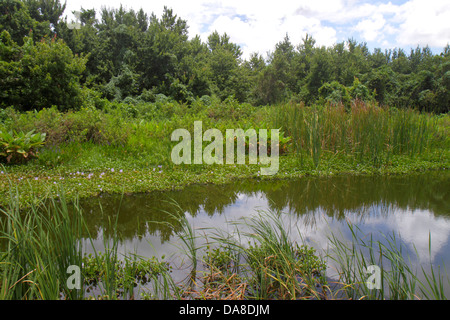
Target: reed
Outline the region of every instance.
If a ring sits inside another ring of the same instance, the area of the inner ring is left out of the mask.
[[[183,256],[190,260],[189,268],[191,269],[188,280],[188,286],[191,287],[195,286],[196,282],[197,271],[198,263],[198,258],[197,253],[200,248],[197,243],[198,237],[193,226],[189,222],[186,217],[183,210],[175,200],[169,200],[169,204],[173,207],[173,211],[163,211],[168,215],[169,219],[163,222],[154,222],[164,224],[168,226],[175,231],[176,235],[181,241],[183,245],[179,249]]]
[[[79,299],[83,297],[83,290],[69,289],[66,284],[68,276],[67,269],[71,264],[81,266],[82,250],[80,241],[82,229],[82,213],[75,201],[73,205],[73,214],[70,214],[69,209],[65,202],[63,189],[59,190],[60,200],[35,201],[30,208],[23,212],[19,209],[19,196],[17,189],[11,188],[9,207],[1,209],[2,218],[1,232],[2,244],[5,248],[1,263],[2,281],[0,292],[2,299],[43,299],[48,300],[61,299]]]
[[[171,277],[169,267],[164,263],[130,254],[120,257],[118,250],[120,237],[117,227],[119,212],[109,223],[113,234],[103,236],[104,251],[100,252],[95,248],[84,220],[82,211],[76,198],[69,204],[65,197],[63,188],[58,189],[59,199],[34,199],[26,210],[21,209],[18,189],[11,186],[9,207],[0,209],[0,300],[80,300],[88,298],[115,299],[135,299],[135,287],[144,279],[152,291],[146,297],[167,299],[179,296],[179,291]],[[68,281],[70,275],[68,266],[80,266],[81,275],[79,288],[69,288]],[[87,256],[83,253],[82,240],[87,233],[95,255]],[[98,297],[87,294],[93,286],[99,293]]]
[[[283,129],[287,135],[291,137],[295,152],[303,162],[305,153],[312,158],[314,166],[318,167],[323,152],[351,155],[360,163],[366,162],[376,167],[389,163],[392,155],[408,155],[412,157],[422,154],[434,145],[443,145],[438,143],[443,135],[437,124],[438,116],[421,113],[411,109],[401,109],[382,107],[360,101],[353,101],[349,109],[334,105],[312,106],[307,107],[302,104],[296,104],[290,103],[272,107],[273,126]]]
[[[238,297],[242,299],[320,299],[324,298],[327,285],[324,272],[325,266],[312,248],[295,242],[281,221],[281,213],[258,211],[257,214],[247,219],[231,222],[236,228],[234,234],[217,230],[210,236],[217,248],[221,249],[223,259],[216,259],[215,265],[211,261],[211,251],[207,256],[205,263],[209,268],[206,273],[209,280],[208,285],[208,294],[212,295],[210,279],[215,279],[216,296]],[[217,265],[217,261],[226,261],[226,263]],[[239,279],[238,284],[230,280]],[[215,250],[214,256],[220,256]]]
[[[89,236],[94,253],[95,258],[97,263],[102,266],[100,277],[99,288],[103,297],[114,300],[118,298],[118,268],[117,268],[119,260],[118,252],[119,236],[117,232],[117,224],[119,215],[117,212],[114,221],[108,220],[109,224],[109,229],[114,231],[111,236],[104,235],[103,239],[104,249],[104,253],[99,253],[92,242],[92,237]]]

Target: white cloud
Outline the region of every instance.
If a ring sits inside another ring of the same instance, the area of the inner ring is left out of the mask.
[[[436,217],[432,213],[426,210],[415,209],[413,210],[405,210],[397,209],[395,213],[386,217],[374,218],[365,223],[375,229],[384,225],[389,226],[395,234],[400,236],[400,239],[410,246],[409,249],[417,251],[418,258],[423,262],[435,259],[436,256],[448,242],[450,235],[450,223],[446,218]],[[429,245],[429,238],[430,232],[432,232],[431,251]]]
[[[298,4],[291,1],[281,1],[275,5],[272,1],[270,6],[265,1],[255,6],[249,6],[250,1],[227,1],[227,8],[228,16],[223,15],[218,17],[203,34],[201,38],[206,39],[208,34],[216,30],[220,33],[226,32],[230,37],[233,42],[243,45],[244,58],[246,58],[253,52],[258,52],[264,55],[269,51],[273,51],[275,44],[283,40],[284,37],[287,33],[293,45],[299,44],[306,33],[312,34],[316,40],[318,45],[331,45],[337,41],[336,36],[336,31],[331,27],[322,25],[320,20],[314,17],[303,16],[298,14]]]
[[[133,0],[124,1],[120,0],[69,0],[66,15],[72,10],[77,10],[82,6],[86,9],[94,8],[99,9],[102,5],[117,8],[123,3],[125,7],[138,10],[142,7],[147,14],[154,13],[160,17],[164,6],[174,9],[174,13],[188,22],[190,36],[200,35],[204,42],[212,31],[216,30],[220,33],[227,33],[233,42],[241,45],[245,59],[252,52],[258,52],[263,55],[269,51],[273,51],[277,42],[282,41],[287,32],[292,43],[298,45],[307,32],[314,37],[317,45],[329,46],[352,37],[359,41],[366,41],[377,47],[414,47],[419,44],[442,48],[450,41],[450,3],[446,0],[406,0],[402,3],[381,1],[341,0],[296,0],[259,1],[241,0],[193,0],[189,1],[173,0],[145,2]]]
[[[398,16],[400,22],[399,29],[399,33],[396,39],[399,44],[405,46],[428,45],[431,47],[443,47],[450,42],[450,3],[446,0],[411,0],[403,5]]]
[[[379,14],[375,14],[372,18],[362,20],[356,25],[355,30],[359,31],[362,35],[364,40],[368,41],[372,41],[376,40],[382,36],[381,32],[386,23],[386,21],[383,16],[384,15]]]

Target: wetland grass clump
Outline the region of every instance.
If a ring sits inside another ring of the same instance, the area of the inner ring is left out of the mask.
[[[249,240],[249,245],[243,254],[251,275],[249,288],[250,297],[257,299],[323,299],[327,284],[324,272],[326,267],[322,260],[316,254],[313,248],[294,241],[284,225],[281,213],[267,212],[260,212],[244,223],[250,231],[244,234]]]
[[[0,210],[0,246],[3,250],[0,263],[1,280],[0,287],[0,299],[27,300],[41,299],[45,300],[66,299],[83,299],[83,290],[70,290],[66,284],[69,275],[66,271],[70,265],[82,266],[82,249],[80,239],[82,234],[83,224],[82,213],[76,201],[73,204],[73,214],[70,214],[69,207],[64,198],[64,191],[60,190],[60,199],[34,201],[31,207],[24,211],[20,210],[18,190],[11,188],[9,206]]]
[[[87,255],[83,250],[82,241],[86,234],[93,241],[85,224],[82,210],[76,198],[69,204],[65,198],[63,188],[58,189],[59,199],[34,199],[26,209],[21,208],[17,188],[10,187],[10,205],[0,209],[0,300],[56,300],[109,299],[135,299],[137,294],[141,294],[145,299],[167,299],[176,297],[177,289],[170,275],[170,268],[166,262],[151,258],[146,258],[128,253],[121,257],[118,252],[118,244],[120,237],[116,231],[109,237],[104,237],[104,253],[94,249],[94,254]],[[78,266],[80,271],[79,287],[69,286],[70,266]],[[148,286],[140,291],[138,285]],[[117,227],[117,218],[113,225]]]
[[[322,299],[326,296],[327,284],[324,273],[326,266],[312,247],[301,245],[292,240],[281,220],[280,214],[260,212],[246,220],[231,222],[236,228],[236,232],[232,234],[219,230],[215,230],[206,246],[207,250],[203,258],[203,264],[205,269],[201,278],[203,285],[196,290],[191,290],[190,294],[196,298],[261,300],[259,299]]]
[[[286,135],[292,137],[293,149],[302,161],[305,156],[312,157],[314,165],[317,169],[323,153],[351,155],[359,163],[367,163],[375,167],[388,164],[393,155],[403,155],[414,157],[432,149],[443,147],[449,142],[445,142],[445,134],[440,128],[446,128],[445,122],[438,125],[440,116],[423,113],[410,109],[402,109],[383,107],[373,104],[355,100],[347,110],[343,105],[332,105],[306,106],[302,104],[287,103],[272,108],[271,117],[274,126],[283,130]]]

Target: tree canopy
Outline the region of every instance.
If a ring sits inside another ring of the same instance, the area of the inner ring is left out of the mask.
[[[381,50],[376,48],[371,53],[366,44],[350,39],[328,47],[317,46],[314,39],[307,33],[299,44],[292,43],[287,33],[266,58],[255,52],[247,59],[243,59],[241,48],[232,42],[227,34],[211,33],[204,43],[197,34],[189,38],[187,22],[166,6],[160,17],[142,10],[102,8],[100,12],[90,9],[80,8],[78,25],[75,29],[70,21],[62,18],[66,4],[58,0],[3,0],[0,4],[0,90],[0,105],[29,109],[55,105],[62,109],[76,108],[82,103],[82,87],[97,91],[108,100],[143,99],[150,102],[159,94],[189,104],[193,99],[207,95],[224,100],[229,97],[256,105],[274,104],[288,100],[303,101],[306,105],[321,102],[348,105],[352,99],[375,100],[378,104],[402,108],[417,108],[421,110],[440,113],[449,111],[450,67],[450,50],[448,44],[441,53],[435,54],[427,47],[411,49],[409,54],[402,49]]]

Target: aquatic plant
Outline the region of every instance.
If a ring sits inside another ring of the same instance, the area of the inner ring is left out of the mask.
[[[4,131],[0,131],[0,157],[5,160],[9,163],[19,163],[27,161],[34,157],[38,157],[37,156],[38,149],[44,145],[46,134],[44,133],[36,133],[32,130],[26,133],[21,131],[17,132],[13,131],[9,132]]]
[[[32,203],[31,207],[24,212],[20,208],[17,189],[11,188],[9,207],[0,210],[1,215],[0,219],[1,225],[0,231],[2,242],[5,246],[5,250],[2,255],[1,265],[2,281],[0,285],[0,296],[4,299],[41,299],[50,300],[63,298],[68,299],[78,299],[83,297],[83,290],[71,290],[66,284],[68,276],[67,268],[72,265],[81,266],[81,252],[82,214],[76,202],[73,202],[73,215],[69,214],[69,208],[64,198],[64,193],[61,188],[60,201],[52,199],[48,200],[38,199]]]
[[[413,157],[420,155],[434,145],[436,140],[444,141],[437,122],[439,117],[422,113],[409,109],[405,110],[378,106],[374,104],[354,101],[348,111],[343,106],[327,105],[306,107],[302,104],[286,103],[272,109],[273,125],[284,129],[287,135],[292,137],[296,152],[302,160],[306,152],[312,157],[315,167],[317,167],[324,152],[352,155],[360,163],[367,162],[376,167],[389,163],[393,155],[406,155]]]

